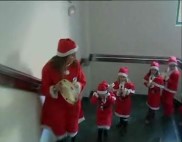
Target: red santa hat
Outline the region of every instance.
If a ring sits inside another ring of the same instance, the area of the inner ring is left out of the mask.
[[[76,44],[73,40],[68,38],[69,39],[60,39],[58,43],[57,54],[58,56],[63,57],[67,56],[74,53],[78,50],[78,46]]]
[[[126,67],[121,67],[119,70],[118,74],[119,76],[123,76],[127,78],[128,76],[128,68]]]
[[[169,57],[168,61],[168,65],[177,65],[177,60],[175,56],[170,56],[172,57]]]
[[[109,94],[108,91],[108,86],[109,86],[107,82],[105,81],[102,82],[98,85],[97,92],[99,95],[108,95]]]
[[[159,63],[155,61],[154,60],[151,64],[151,65],[150,69],[154,69],[159,70]]]

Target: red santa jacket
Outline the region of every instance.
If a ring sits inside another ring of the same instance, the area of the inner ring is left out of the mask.
[[[115,115],[119,117],[128,118],[130,116],[131,110],[131,104],[132,104],[131,100],[131,96],[134,92],[135,94],[135,87],[133,83],[131,82],[127,82],[123,84],[122,84],[117,81],[113,83],[115,84],[114,85],[113,90],[116,96],[116,100]]]
[[[97,93],[94,93],[91,98],[91,103],[93,104],[97,104],[97,124],[98,128],[102,128],[109,129],[111,125],[113,112],[113,105],[116,99],[114,95],[115,94],[113,94],[110,92],[105,101],[100,98]]]
[[[158,110],[160,107],[160,98],[161,90],[163,87],[163,79],[160,75],[155,77],[156,76],[150,76],[152,75],[148,74],[144,77],[144,84],[147,88],[148,87],[147,105],[148,105],[150,109],[154,110]],[[148,86],[149,81],[151,84],[151,86]]]
[[[167,92],[172,94],[176,94],[177,88],[178,90],[178,85],[180,76],[180,72],[177,70],[175,70],[171,72],[165,77],[164,84],[165,82],[164,90],[167,91]]]
[[[50,61],[43,67],[42,72],[42,87],[41,89],[42,93],[46,98],[45,97],[45,102],[42,109],[42,124],[48,126],[52,128],[53,132],[57,135],[62,135],[60,130],[59,129],[62,125],[62,119],[67,120],[69,124],[69,119],[73,119],[75,118],[61,118],[63,117],[63,113],[69,112],[69,111],[73,113],[73,117],[75,114],[80,112],[80,101],[74,105],[72,105],[66,102],[60,93],[59,91],[58,94],[57,98],[54,98],[52,95],[52,86],[56,84],[61,80],[64,78],[72,82],[72,81],[76,79],[79,82],[81,89],[82,90],[86,83],[86,79],[81,67],[79,63],[75,66],[74,64],[70,65],[67,70],[67,74],[63,76],[53,68],[51,63]],[[79,115],[75,115],[78,116],[79,118]],[[75,119],[79,119],[77,118],[76,118]]]
[[[173,98],[177,91],[178,87],[179,80],[180,74],[181,73],[177,70],[175,70],[171,72],[166,76],[165,75],[164,82],[164,88],[162,92],[162,98],[161,98],[163,105],[167,104],[171,106],[170,110],[171,109],[173,108]]]

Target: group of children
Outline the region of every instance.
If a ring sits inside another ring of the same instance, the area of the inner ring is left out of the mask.
[[[130,116],[131,112],[131,106],[132,102],[131,99],[131,95],[135,93],[135,87],[134,83],[129,80],[128,75],[128,67],[120,67],[118,74],[118,79],[110,86],[106,81],[102,81],[98,86],[97,91],[92,94],[91,99],[91,103],[96,104],[97,106],[97,116],[98,138],[98,142],[102,142],[102,135],[107,138],[108,134],[108,130],[110,129],[112,121],[113,107],[115,104],[114,111],[115,115],[119,118],[119,122],[116,126],[121,130],[123,134],[127,132],[128,120]],[[151,123],[155,116],[155,111],[159,109],[161,102],[164,110],[164,117],[170,117],[173,113],[174,109],[173,104],[173,98],[177,90],[180,73],[177,68],[177,58],[173,56],[168,59],[168,67],[166,72],[163,76],[159,72],[159,63],[155,61],[152,62],[149,71],[144,78],[144,84],[148,89],[148,94],[146,103],[148,107],[148,111],[146,116],[145,123],[147,124]]]

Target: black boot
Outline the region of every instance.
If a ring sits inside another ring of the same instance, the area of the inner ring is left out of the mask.
[[[71,142],[75,142],[76,140],[76,136],[75,136],[71,138]]]
[[[121,128],[123,124],[123,118],[120,117],[119,122],[116,126],[117,128]]]
[[[128,124],[128,120],[126,118],[123,122],[123,132],[126,133],[127,133]]]
[[[155,110],[152,110],[151,115],[152,122],[155,118]]]
[[[104,142],[108,142],[108,130],[106,129],[103,130],[104,134]]]
[[[152,120],[153,120],[155,115],[154,111],[149,108],[148,111],[147,116],[146,114],[145,124],[150,124]]]
[[[108,136],[108,130],[106,128],[104,131],[104,137],[107,138]]]
[[[103,129],[100,129],[99,127],[98,132],[97,142],[102,142],[102,137]]]

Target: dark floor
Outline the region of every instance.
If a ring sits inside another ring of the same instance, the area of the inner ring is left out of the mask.
[[[168,121],[164,120],[162,117],[162,110],[159,110],[156,114],[156,118],[154,122],[150,125],[145,125],[144,120],[147,111],[147,107],[145,103],[146,101],[146,96],[140,96],[136,95],[138,96],[133,96],[132,100],[133,102],[133,109],[131,117],[129,121],[128,131],[126,135],[122,136],[119,130],[115,126],[118,121],[117,117],[113,116],[113,123],[111,128],[109,132],[109,137],[107,141],[108,142],[120,142],[118,141],[125,142],[177,142],[181,142],[181,140],[182,128],[178,126],[178,122],[179,118],[176,114],[173,119]],[[90,104],[90,103],[89,99],[84,99],[83,102],[83,107],[86,120],[80,124],[80,128],[79,133],[77,137],[77,142],[96,142],[97,138],[97,127],[95,121],[96,121],[96,117],[95,113],[96,111],[96,107]]]

